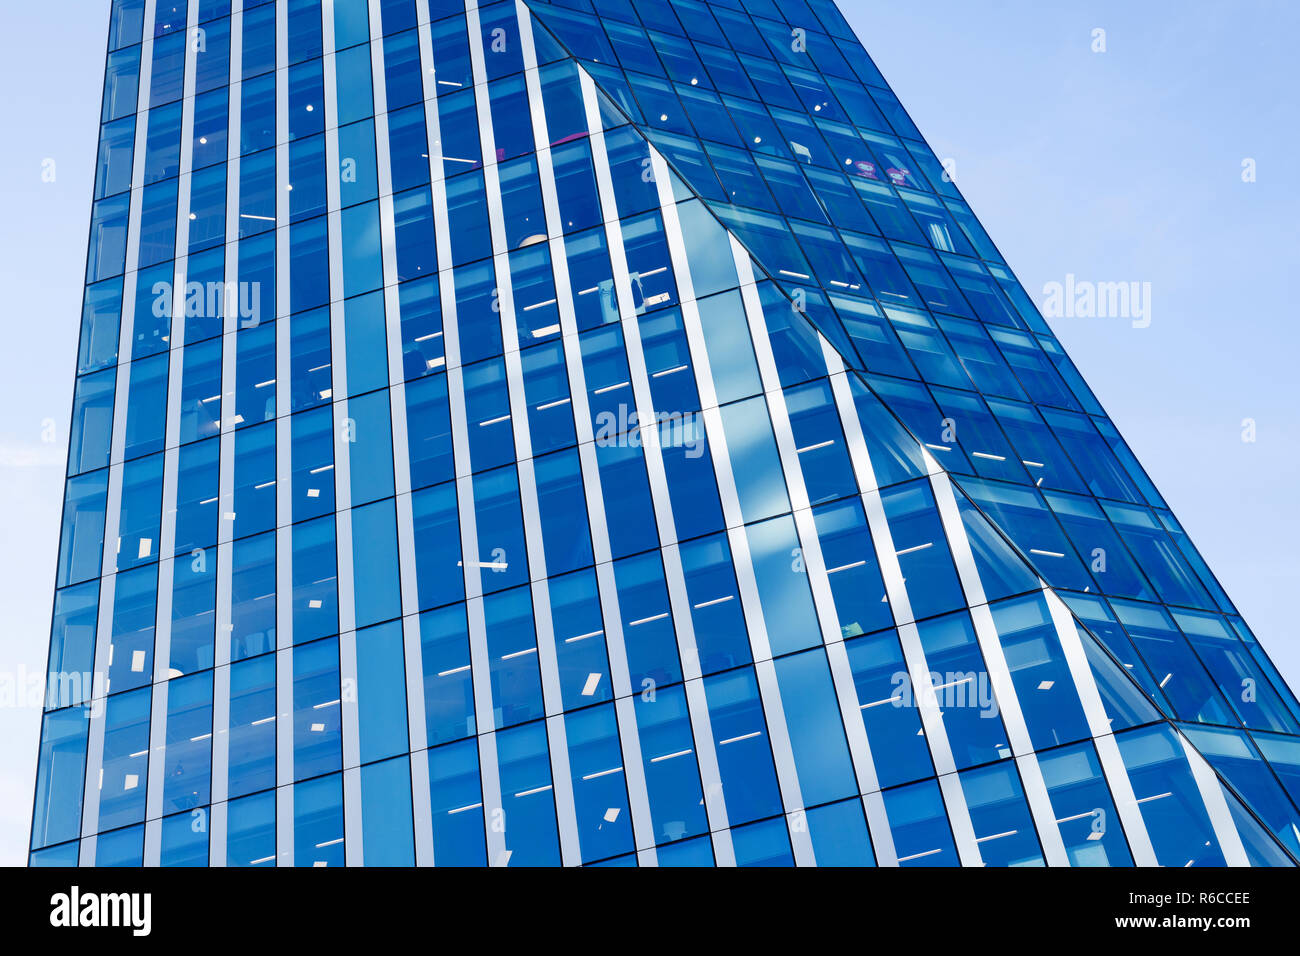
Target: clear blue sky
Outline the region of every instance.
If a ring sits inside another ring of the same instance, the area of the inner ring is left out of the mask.
[[[1044,3],[1040,0],[839,0],[848,17],[939,156],[955,158],[958,184],[1034,298],[1070,273],[1082,280],[1151,282],[1152,323],[1142,330],[1120,319],[1060,319],[1052,323],[1060,338],[1279,667],[1300,688],[1300,650],[1287,604],[1300,579],[1299,443],[1295,363],[1300,337],[1287,291],[1300,271],[1299,117],[1294,39],[1300,32],[1300,4],[1285,0]],[[108,0],[49,0],[41,3],[5,3],[0,11],[0,61],[9,93],[0,100],[0,224],[0,282],[6,293],[5,347],[0,354],[0,676],[9,681],[44,669],[55,565],[62,480],[91,196]],[[0,864],[24,861],[40,712],[0,699]],[[1256,160],[1257,182],[1241,182],[1242,159]],[[1093,29],[1106,29],[1107,52],[1092,53]],[[1255,419],[1258,440],[1242,443],[1241,421]],[[56,161],[54,183],[41,182],[45,159]],[[55,442],[41,441],[46,419],[55,422]]]

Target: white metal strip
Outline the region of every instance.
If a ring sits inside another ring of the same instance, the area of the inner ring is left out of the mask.
[[[211,806],[208,823],[209,833],[208,832],[209,847],[208,866],[218,868],[227,867],[228,816],[228,803],[214,801]]]
[[[500,777],[495,732],[484,732],[481,727],[477,740],[479,752],[480,774],[482,786],[482,803],[486,825],[487,861],[489,867],[508,867],[510,852],[507,848],[506,833],[507,824],[500,785]]]
[[[613,274],[637,416],[643,424],[641,445],[657,524],[665,576],[683,676],[689,683],[700,675],[699,658],[674,523],[655,412],[628,272],[624,245],[594,82],[585,71],[580,70],[580,81]],[[708,818],[718,859],[734,859],[714,741],[703,694],[687,692],[687,701]],[[627,778],[639,848],[645,846],[646,832],[652,829],[640,757],[639,733],[635,730],[634,709],[629,707],[619,725],[625,748],[636,747],[635,761],[629,757],[625,764],[638,767],[640,775],[629,773]],[[626,673],[626,652],[622,644],[622,633],[608,632],[610,622],[620,620],[606,613],[610,662],[616,694],[623,692],[620,677]],[[603,591],[614,588],[612,572],[602,584],[602,604],[608,603]],[[584,391],[581,428],[590,427]],[[640,819],[638,807],[644,805],[644,819]]]
[[[978,867],[984,865],[960,780],[956,772],[939,776],[938,781],[947,811],[961,865]]]
[[[862,802],[877,865],[881,867],[895,867],[899,866],[897,852],[886,810],[882,791],[877,790],[863,795]]]
[[[413,796],[413,823],[415,842],[415,857],[417,866],[433,866],[435,862],[434,853],[428,750],[424,748],[412,750],[410,757],[410,768]],[[421,723],[423,722],[423,706],[418,710]],[[415,711],[415,707],[408,703],[408,713]]]
[[[98,830],[106,703],[104,699],[110,690],[108,678],[116,579],[116,553],[119,539],[122,486],[122,460],[124,456],[136,294],[145,161],[148,126],[156,0],[145,0],[138,84],[132,186],[129,204],[125,272],[115,389],[101,566],[101,577],[92,684],[82,809],[82,837],[93,836]],[[95,865],[96,841],[82,841],[80,866]]]
[[[790,499],[794,507],[794,519],[804,563],[820,626],[851,758],[861,793],[876,791],[879,786],[852,673],[849,663],[831,587],[811,510],[787,407],[772,349],[749,254],[733,236],[729,236],[733,259],[741,287],[742,299]],[[873,843],[893,846],[890,834],[872,831]]]
[[[227,802],[229,790],[229,749],[231,670],[228,665],[214,668],[213,701],[213,718],[211,780],[211,807],[209,836],[210,850],[210,865],[216,867],[225,866],[227,861]]]
[[[212,866],[227,865],[227,804],[229,789],[229,734],[233,584],[232,559],[234,472],[235,435],[234,408],[236,365],[236,332],[239,322],[239,300],[240,166],[243,8],[236,8],[230,17],[230,80],[227,131],[227,170],[224,289],[230,294],[223,295],[223,315],[217,533],[214,658],[213,729],[210,860]],[[285,386],[277,381],[277,408],[280,403],[278,394]]]
[[[354,564],[350,462],[351,445],[356,439],[356,422],[351,418],[347,366],[347,347],[340,178],[340,151],[337,125],[338,109],[337,66],[332,15],[323,18],[325,136],[329,275],[330,290],[331,392],[334,456],[336,560],[341,701],[345,859],[348,867],[364,864],[364,838],[359,765],[361,761],[360,742]],[[378,0],[369,0],[371,70],[377,142],[387,143],[386,117],[382,116],[386,100],[381,32],[377,27],[381,14]],[[379,164],[379,180],[382,185],[387,172],[385,164]]]
[[[1125,765],[1122,759],[1094,676],[1072,614],[1057,594],[1042,581],[1043,594],[1074,685],[1080,699],[1100,760],[1104,776],[1110,788],[1120,822],[1137,866],[1158,866],[1152,842],[1143,818]]]
[[[769,735],[782,801],[787,813],[803,812],[805,807],[801,791],[798,772],[785,718],[780,688],[773,660],[756,661],[754,666],[763,707],[767,720]],[[816,865],[810,834],[805,823],[802,827],[789,827],[796,865],[803,866]]]
[[[932,691],[928,668],[913,619],[910,602],[862,429],[846,376],[838,357],[823,340],[824,355],[831,370],[830,382],[860,491],[864,511],[890,607],[896,623],[904,656],[915,691],[913,698],[918,708],[937,773],[941,775],[952,772],[955,765]]]
[[[289,647],[276,651],[276,822],[277,866],[290,867],[295,865],[294,842],[295,830],[294,811],[293,668],[293,648]]]
[[[167,703],[166,682],[170,676],[172,603],[175,567],[174,552],[186,319],[186,295],[192,183],[194,113],[198,50],[198,0],[188,0],[180,142],[180,159],[174,237],[174,262],[170,301],[169,366],[165,417],[164,460],[158,553],[153,661],[153,684],[146,811],[146,820],[162,816],[163,774],[166,747]],[[161,826],[145,826],[144,855],[145,865],[159,865]]]
[[[946,472],[930,475],[930,482],[943,528],[968,605],[985,666],[1012,750],[1018,761],[1029,805],[1049,866],[1069,866],[1069,861],[1060,831],[1033,748],[1031,739],[968,537],[950,480]]]
[[[565,865],[578,865],[581,861],[569,758],[563,726],[563,706],[550,608],[544,545],[529,426],[503,204],[497,163],[489,161],[484,164],[486,208],[490,229],[509,403],[516,455],[519,491],[534,609],[535,634],[545,713],[550,716],[548,726],[559,731],[548,738],[554,796],[562,858]],[[476,10],[467,14],[471,39],[470,50],[482,150],[489,160],[496,155],[481,33]],[[529,103],[535,119],[542,106],[539,97]],[[530,40],[525,14],[520,15],[522,33]],[[521,39],[525,55],[531,52],[531,43]]]
[[[345,828],[345,865],[349,867],[363,866],[365,861],[364,850],[364,829],[361,824],[362,816],[362,796],[361,767],[353,766],[344,769],[342,777],[343,801]]]
[[[504,834],[492,829],[501,811],[500,781],[494,737],[490,733],[496,726],[491,702],[490,673],[481,595],[481,574],[478,565],[478,548],[463,380],[461,369],[456,295],[451,268],[440,269],[439,282],[447,387],[457,491],[459,527],[475,707],[475,718],[479,744],[483,807],[488,830],[489,864],[494,866],[505,852]],[[442,268],[452,262],[449,216],[442,166],[441,133],[431,33],[428,23],[429,0],[417,0],[422,71],[425,94],[425,115],[437,260]]]
[[[1031,751],[1014,757],[1022,779],[1028,805],[1035,823],[1048,866],[1067,866],[1071,864],[1038,760],[1038,755]]]
[[[943,529],[973,620],[978,641],[1013,753],[1019,755],[1034,750],[1001,644],[951,483],[946,472],[930,476],[930,483]]]
[[[512,423],[518,459],[524,459],[529,453],[526,409],[514,322],[514,311],[490,104],[486,83],[486,74],[477,7],[467,4],[466,15],[479,135],[483,156],[483,174],[499,306]],[[516,468],[531,578],[536,577],[534,569],[544,572],[535,484],[531,468],[521,460]],[[576,821],[559,821],[560,803],[556,801],[557,819],[565,862],[570,864],[576,848]],[[477,660],[473,667],[476,683],[481,679],[486,683],[491,665],[485,630],[478,642],[482,645],[478,657],[482,662],[481,675]],[[478,547],[472,554],[467,549],[464,556],[467,576],[472,571],[477,586],[481,588]],[[552,787],[561,775],[556,773],[557,759],[556,749],[552,740],[549,747],[552,771]],[[561,755],[564,767],[563,779],[568,780],[568,751]]]
[[[375,86],[376,138],[377,165],[381,173],[381,231],[383,251],[384,299],[397,532],[403,635],[403,652],[407,697],[408,741],[412,755],[411,782],[416,864],[423,866],[433,865],[432,813],[427,754],[420,753],[428,746],[425,718],[422,647],[418,620],[419,606],[411,486],[406,397],[403,381],[403,350],[400,300],[396,262],[396,244],[385,84],[383,104],[379,103],[380,87]],[[432,62],[423,60],[424,46],[421,42],[422,76],[432,78]],[[382,110],[384,131],[378,132]]]
[[[277,496],[276,571],[277,646],[276,673],[277,718],[276,725],[277,770],[277,866],[294,866],[294,790],[293,687],[292,462],[290,417],[279,413],[287,403],[287,387],[291,380],[290,303],[289,155],[288,142],[289,117],[288,84],[288,4],[276,4],[276,121],[277,137],[276,158],[276,365],[277,373],[276,466]]]
[[[169,682],[165,681],[153,685],[150,718],[150,742],[146,778],[146,825],[144,837],[143,858],[145,866],[160,866],[160,846],[158,841],[161,833],[160,826],[149,826],[150,823],[159,824],[164,782],[165,748]]]
[[[1182,746],[1196,785],[1206,809],[1213,830],[1227,865],[1231,867],[1247,867],[1251,865],[1238,829],[1232,817],[1222,785],[1214,771],[1205,759],[1179,730],[1175,729],[1179,742]]]

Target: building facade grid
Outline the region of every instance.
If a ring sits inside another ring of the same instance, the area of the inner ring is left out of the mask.
[[[31,856],[47,865],[1295,865],[1300,786],[1300,708],[829,0],[522,3],[434,0],[114,0]]]

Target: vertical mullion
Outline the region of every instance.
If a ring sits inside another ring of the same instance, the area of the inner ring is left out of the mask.
[[[696,757],[715,857],[723,865],[734,864],[735,860],[707,701],[702,689],[700,665],[679,550],[658,429],[637,314],[633,302],[625,250],[595,85],[589,74],[579,66],[579,74],[615,286],[648,481],[654,509],[669,600],[685,686],[688,713],[696,746]],[[627,660],[619,640],[621,661]]]
[[[1072,680],[1079,695],[1105,778],[1109,786],[1118,817],[1137,866],[1158,866],[1154,848],[1108,718],[1080,636],[1071,613],[1060,597],[1044,582],[1040,583]]]
[[[1195,784],[1206,810],[1212,828],[1228,867],[1247,867],[1251,865],[1241,837],[1230,811],[1224,789],[1215,772],[1206,760],[1181,731],[1174,729],[1186,756]]]
[[[95,866],[107,703],[109,663],[117,567],[116,550],[120,527],[121,488],[132,353],[135,296],[138,279],[139,243],[152,70],[156,0],[146,0],[143,15],[132,182],[129,211],[117,366],[105,509],[100,588],[92,684],[92,694],[82,808],[82,841],[78,863],[83,866]]]
[[[1028,804],[1049,866],[1068,866],[1069,861],[1038,762],[979,572],[948,474],[942,470],[930,475],[930,482],[943,530],[966,598],[985,666],[1008,737],[1008,741],[1022,776]]]
[[[742,609],[750,635],[752,654],[779,787],[787,818],[788,828],[797,865],[812,865],[815,861],[810,834],[802,822],[805,806],[768,637],[729,452],[720,414],[703,330],[672,185],[672,174],[662,155],[650,144],[650,155],[673,271],[677,282],[682,316],[701,403],[742,603]]]
[[[289,114],[288,87],[288,5],[284,2],[276,3],[276,286],[276,367],[277,371],[276,466],[277,525],[276,534],[276,611],[277,617],[276,686],[277,806],[276,817],[278,866],[294,865],[293,621],[292,528],[292,466],[291,423],[285,395],[291,379],[290,296],[289,156],[288,135]]]
[[[591,426],[584,372],[570,280],[544,104],[532,31],[531,16],[522,0],[516,1],[543,203],[545,211],[567,376],[570,384],[570,405],[579,444],[578,452],[597,573],[596,577],[607,646],[614,645],[618,652],[608,657],[615,697],[630,697],[632,692],[623,642],[618,593],[614,578],[606,512]],[[643,864],[654,863],[654,839],[637,725],[633,708],[616,704],[614,709],[624,761],[624,777],[633,824],[634,841]],[[563,710],[557,675],[557,709]]]
[[[227,177],[221,385],[219,436],[219,458],[214,655],[212,792],[210,864],[223,867],[227,862],[232,614],[233,586],[233,507],[235,435],[234,406],[239,308],[240,187],[242,114],[242,49],[243,11],[237,4],[230,17],[230,82],[228,94]],[[288,383],[276,379],[276,406],[281,406],[280,395]]]
[[[485,159],[483,166],[487,213],[489,221],[508,393],[516,456],[516,465],[532,598],[535,637],[547,724],[553,793],[562,861],[570,866],[581,862],[569,759],[562,715],[563,709],[551,618],[546,564],[522,366],[498,164],[495,160],[496,153],[482,36],[476,8],[469,7],[467,16],[480,138]],[[529,98],[534,124],[541,104]]]
[[[451,420],[469,640],[484,817],[489,866],[508,866],[509,857],[502,818],[504,812],[496,743],[496,724],[490,678],[490,662],[486,632],[470,450],[455,288],[451,266],[452,260],[446,190],[440,169],[435,188],[435,228],[446,240],[438,242],[440,259],[445,246],[449,268],[439,274],[447,365],[447,393]],[[431,167],[436,155],[441,166],[441,129],[435,102],[425,113],[434,117],[428,128]],[[467,38],[471,38],[478,24],[476,6],[466,2]],[[472,57],[476,45],[469,43]]]
[[[821,626],[821,631],[851,758],[861,795],[878,794],[880,787],[871,748],[861,715],[860,705],[815,524],[802,475],[802,469],[757,287],[751,257],[734,236],[729,236],[747,320],[755,350],[760,377],[772,416],[778,449],[795,508],[794,517],[805,566]],[[878,804],[867,813],[867,823],[878,865],[896,864],[892,835],[882,815],[883,801],[876,797]]]
[[[146,802],[146,823],[143,858],[145,866],[159,866],[161,826],[156,822],[162,815],[167,714],[167,685],[170,675],[171,620],[175,562],[174,553],[181,414],[186,323],[186,292],[193,169],[193,138],[197,61],[202,33],[197,25],[199,0],[188,0],[183,88],[179,175],[175,228],[173,282],[171,289],[171,323],[169,333],[169,367],[165,422],[164,459],[156,595],[153,664],[153,694]]]
[[[342,777],[346,866],[358,866],[364,864],[364,842],[360,769],[360,743],[357,647],[350,458],[351,445],[355,437],[355,424],[350,415],[350,392],[348,381],[340,169],[337,70],[332,4],[322,4],[322,34],[327,210],[326,214],[329,279],[329,322],[331,346],[331,405],[333,429],[335,496],[335,535],[338,591],[339,667],[340,687],[354,691],[341,693]],[[379,140],[384,103],[382,30],[377,29],[380,13],[377,0],[370,0],[368,11],[371,29],[370,52],[376,136]],[[387,171],[381,163],[377,171],[381,197],[390,192],[382,187]],[[387,142],[386,127],[381,141]]]
[[[910,602],[869,452],[842,360],[826,340],[822,338],[823,355],[826,361],[839,418],[844,431],[870,534],[909,675],[924,735],[948,810],[949,822],[957,841],[958,853],[963,862],[980,860],[967,805],[955,778],[956,766],[929,675],[930,671],[913,616]],[[882,824],[888,819],[882,799],[863,802]]]

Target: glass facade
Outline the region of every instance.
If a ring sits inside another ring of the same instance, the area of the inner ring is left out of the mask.
[[[31,848],[32,864],[275,866],[395,865],[1292,866],[1300,855],[1300,707],[831,0],[113,0]]]

